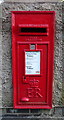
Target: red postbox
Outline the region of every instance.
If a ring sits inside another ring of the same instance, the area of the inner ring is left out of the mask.
[[[53,75],[53,71],[54,45],[54,32],[55,12],[53,11],[12,11],[12,64],[13,82],[13,90],[14,104],[14,108],[27,109],[25,108],[35,109],[39,108],[50,109],[52,108],[52,91]]]

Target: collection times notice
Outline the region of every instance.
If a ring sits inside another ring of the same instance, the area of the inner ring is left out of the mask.
[[[40,74],[40,51],[33,51],[35,52],[31,51],[26,51],[25,54],[25,73],[26,75],[30,75],[30,74],[32,75],[37,74],[35,75]]]

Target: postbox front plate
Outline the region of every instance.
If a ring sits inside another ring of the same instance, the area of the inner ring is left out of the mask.
[[[52,107],[52,91],[53,75],[53,71],[54,45],[54,18],[55,12],[53,11],[12,11],[12,64],[13,82],[13,90],[14,104],[14,108],[26,109],[29,108],[33,109],[42,108],[51,109]]]

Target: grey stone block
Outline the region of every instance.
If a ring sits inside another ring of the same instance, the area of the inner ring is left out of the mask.
[[[3,0],[6,2],[27,2],[25,3],[30,2],[30,3],[37,2],[44,2],[44,0]],[[63,0],[45,0],[45,2],[61,2]]]
[[[27,1],[25,3],[21,1],[22,2],[16,1],[15,3],[12,1],[8,2],[4,2],[2,5],[2,15],[3,19],[2,24],[2,33],[3,31],[2,38],[2,43],[1,42],[0,44],[2,44],[2,77],[3,80],[2,85],[3,83],[2,92],[2,98],[3,108],[8,107],[13,107],[13,98],[12,91],[13,93],[12,82],[12,57],[11,52],[12,48],[11,41],[12,43],[11,28],[11,11],[54,11],[56,12],[55,33],[55,38],[54,55],[54,79],[53,94],[53,105],[62,105],[62,76],[63,72],[62,61],[63,58],[62,53],[62,43],[63,45],[62,36],[62,4],[61,2],[57,2],[53,1],[53,4],[51,1],[49,4],[47,0],[47,3],[43,2],[39,3],[41,2],[30,3],[31,1],[28,4]],[[34,116],[34,113],[39,113],[39,111],[37,110],[31,110],[30,113],[32,113],[32,116],[28,116],[28,118],[26,117],[25,119],[40,120],[63,120],[64,118],[60,117],[62,116],[62,110],[58,108],[59,109],[45,110],[40,111],[40,119],[39,116]],[[7,120],[7,119],[11,120],[15,119],[15,120],[19,119],[23,120],[24,118],[15,118],[8,116],[9,117],[4,117],[3,120]],[[15,112],[19,113],[18,109],[13,111],[11,108],[11,115]],[[22,112],[25,110],[20,110],[20,112]],[[27,109],[25,113],[28,113]],[[8,110],[4,111],[7,112],[7,111]],[[33,0],[35,1],[37,0]],[[34,118],[35,117],[37,118]]]
[[[2,84],[2,103],[5,107],[6,105],[7,103],[9,107],[11,104],[12,106],[12,99],[13,101],[12,94],[12,70],[11,63],[12,65],[11,58],[11,33],[10,32],[8,33],[4,32],[2,35],[3,39],[2,40],[2,60],[3,58],[2,63],[2,81],[3,79]]]
[[[62,3],[34,3],[30,4],[29,2],[29,4],[25,3],[14,3],[10,2],[12,3],[4,3],[2,6],[2,12],[3,10],[2,14],[3,12],[2,16],[5,18],[2,23],[3,29],[2,28],[3,34],[3,43],[2,41],[3,47],[3,62],[2,60],[3,64],[3,83],[4,81],[3,87],[3,95],[5,92],[4,93],[5,89],[7,91],[10,91],[10,88],[12,91],[12,87],[11,80],[12,82],[11,66],[11,39],[12,41],[11,32],[11,11],[15,10],[14,11],[20,10],[18,11],[20,11],[27,10],[25,11],[32,10],[36,11],[39,10],[47,10],[45,11],[49,10],[51,11],[55,10],[56,12],[56,20],[55,25],[56,23],[55,34],[55,42],[54,57],[54,89],[53,94],[54,92],[53,100],[53,104],[55,105],[62,104],[61,97],[62,97],[61,93],[62,94],[61,88],[62,90],[62,71],[63,73],[62,64],[62,31],[61,33],[62,29]],[[11,103],[12,106],[12,101],[10,101],[10,98],[12,99],[11,92],[8,92],[7,95],[7,96],[11,97],[9,98],[8,98]],[[4,102],[5,101],[7,101],[7,99],[5,100],[3,99],[3,102],[5,103],[7,104],[5,105],[9,106],[8,105],[9,102]],[[7,82],[4,82],[5,81]],[[10,93],[10,96],[9,95]]]

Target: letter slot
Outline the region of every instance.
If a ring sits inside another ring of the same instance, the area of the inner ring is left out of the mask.
[[[30,34],[35,35],[48,35],[49,34],[49,30],[48,25],[40,25],[42,26],[38,25],[39,26],[35,25],[31,25],[33,24],[26,26],[23,27],[22,25],[19,25],[19,35],[23,35],[21,34],[28,35],[32,35]],[[31,26],[31,27],[30,28],[30,26]]]

